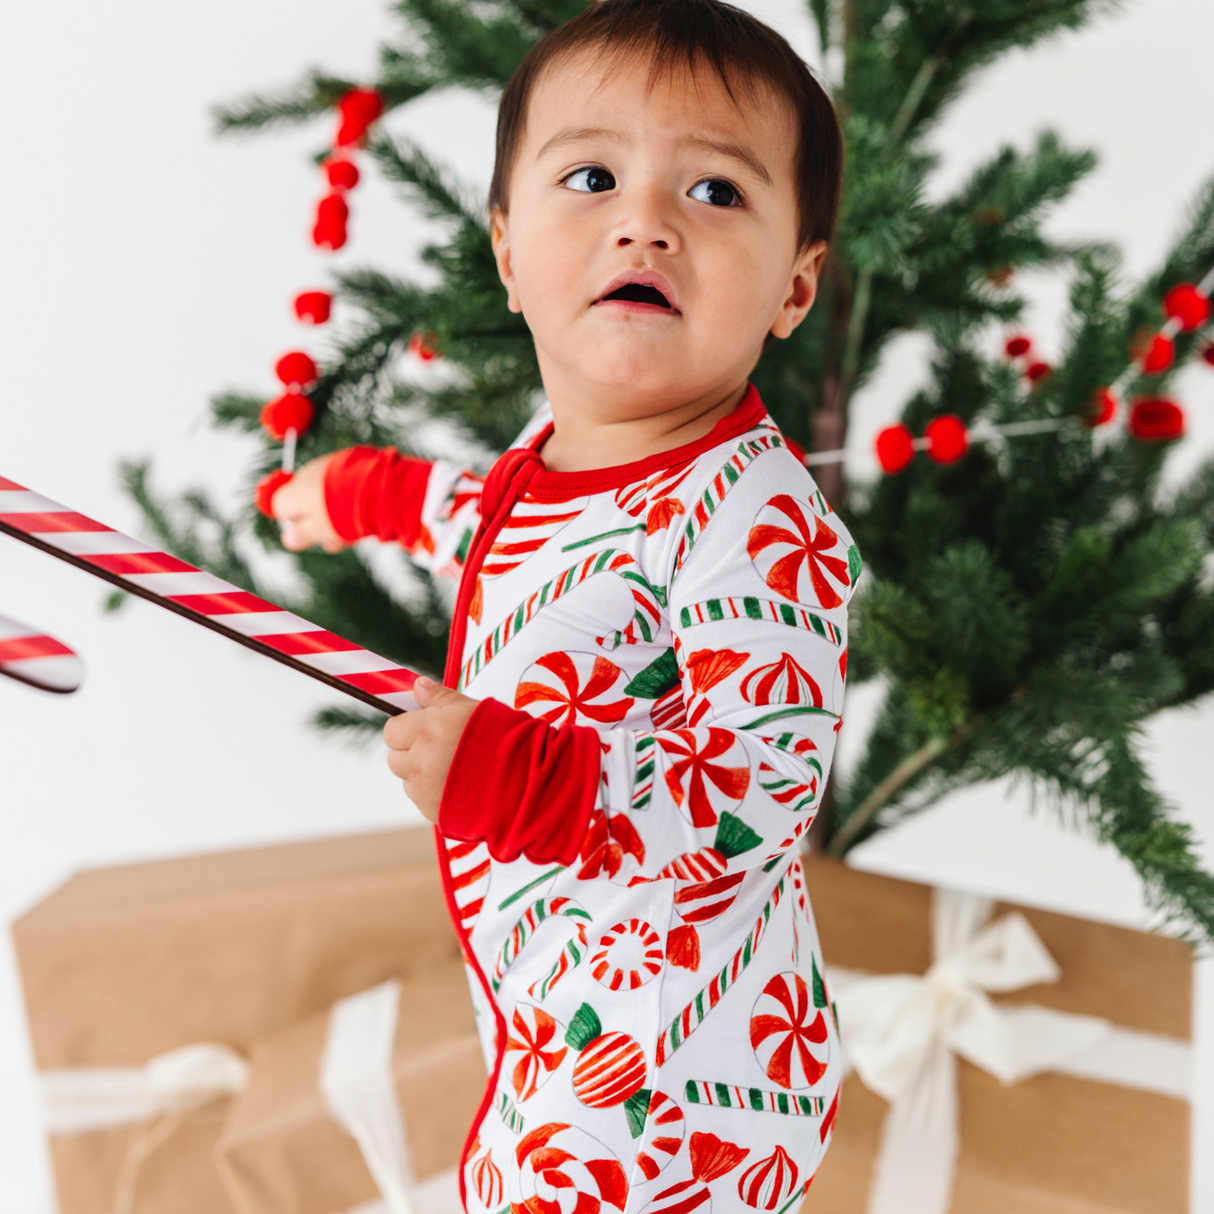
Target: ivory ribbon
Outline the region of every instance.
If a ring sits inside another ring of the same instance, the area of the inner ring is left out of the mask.
[[[51,1134],[84,1133],[183,1113],[221,1097],[233,1095],[245,1089],[249,1064],[235,1051],[223,1045],[199,1043],[161,1054],[142,1066],[129,1068],[82,1067],[41,1072],[40,1081],[47,1127]]]
[[[956,1071],[957,1054],[1008,1084],[1046,1070],[1157,1092],[1187,1101],[1190,1096],[1191,1047],[1184,1041],[1118,1027],[1105,1020],[1031,1005],[1003,1007],[992,1004],[986,992],[1005,992],[1059,979],[1061,971],[1025,918],[1015,911],[984,927],[992,906],[988,899],[937,889],[933,902],[933,963],[926,974],[876,976],[831,968],[828,975],[836,998],[845,1060],[866,1086],[889,1101],[868,1202],[868,1214],[948,1214],[959,1149],[959,1125]]]
[[[392,1066],[401,991],[400,982],[390,981],[336,1003],[331,1010],[320,1072],[320,1088],[332,1116],[356,1141],[390,1214],[414,1214],[409,1192],[412,1185],[412,1173]]]

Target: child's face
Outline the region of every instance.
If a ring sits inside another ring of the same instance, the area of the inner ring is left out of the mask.
[[[494,247],[512,311],[522,311],[534,336],[546,388],[553,399],[621,418],[651,416],[744,384],[770,332],[785,338],[812,305],[824,245],[798,252],[793,167],[795,124],[785,105],[739,94],[737,106],[711,70],[665,75],[649,87],[649,64],[583,54],[554,65],[536,84],[511,179],[508,214],[493,214]],[[634,299],[605,299],[630,280]]]

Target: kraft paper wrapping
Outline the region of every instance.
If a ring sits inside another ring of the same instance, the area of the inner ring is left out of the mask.
[[[133,1067],[167,1051],[198,1042],[216,1042],[244,1052],[258,1039],[391,977],[419,972],[460,955],[442,894],[431,832],[402,830],[80,872],[12,926],[37,1068]],[[52,1137],[51,1147],[61,1214],[114,1214],[120,1172],[133,1153],[143,1156],[125,1214],[232,1214],[211,1159],[229,1102],[221,1100],[173,1121]]]
[[[1040,1074],[1007,1086],[960,1059],[957,1063],[962,1142],[950,1214],[1182,1214],[1189,1209],[1189,1105],[1180,1099],[1059,1074]],[[1035,1004],[1066,1012],[1103,1017],[1123,1027],[1184,1039],[1191,1038],[1192,954],[1184,944],[1171,939],[1028,908],[998,906],[995,915],[1014,908],[1024,915],[1062,969],[1062,980],[994,997],[998,1004]],[[806,861],[807,884],[829,973],[831,966],[877,974],[926,972],[931,963],[931,892],[928,887],[849,869],[835,861],[813,856]],[[861,1214],[865,1210],[887,1104],[852,1075],[845,1082],[833,1139],[801,1214]]]
[[[321,1092],[320,1071],[329,1023],[322,1013],[260,1042],[252,1051],[249,1086],[235,1101],[216,1155],[231,1200],[240,1214],[338,1214],[377,1197],[376,1187],[354,1141],[335,1121]],[[412,1180],[420,1181],[455,1166],[485,1088],[486,1073],[462,962],[441,962],[402,984],[392,1065]]]

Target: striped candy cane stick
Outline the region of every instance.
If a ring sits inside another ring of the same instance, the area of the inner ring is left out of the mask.
[[[43,690],[63,694],[77,691],[83,679],[84,666],[73,650],[52,637],[0,614],[0,674]]]
[[[416,674],[218,578],[0,477],[0,531],[91,573],[135,595],[147,599],[391,715],[418,707],[411,690]]]

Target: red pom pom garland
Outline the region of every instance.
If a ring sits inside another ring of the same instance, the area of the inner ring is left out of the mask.
[[[1016,359],[1027,355],[1031,348],[1031,341],[1026,335],[1014,335],[1005,342],[1005,353],[1009,359]]]
[[[371,127],[386,109],[383,96],[373,88],[354,88],[345,93],[337,103],[339,122],[333,143],[333,153],[321,165],[327,192],[317,203],[311,238],[316,248],[334,252],[344,247],[349,237],[350,208],[347,195],[358,186],[361,174],[353,158],[353,150],[363,144]],[[296,350],[284,354],[275,365],[275,374],[287,390],[261,408],[260,422],[270,436],[283,444],[281,469],[263,479],[255,490],[257,508],[271,518],[273,494],[293,475],[297,439],[313,424],[314,406],[305,392],[318,378],[317,364],[307,352]],[[295,317],[304,324],[323,325],[331,319],[332,295],[325,290],[305,290],[296,295],[292,304]],[[427,339],[415,351],[423,358],[435,357],[437,353]]]
[[[1091,430],[1104,425],[1112,420],[1117,412],[1118,402],[1116,397],[1108,387],[1098,389],[1091,400],[1088,410],[1081,417],[1083,424]]]
[[[910,429],[901,423],[884,428],[878,435],[875,444],[877,458],[885,474],[898,474],[911,464],[914,454],[914,441]]]
[[[294,298],[293,307],[296,317],[302,322],[314,325],[326,324],[330,317],[332,302],[332,294],[319,290],[302,292]]]
[[[1151,442],[1174,441],[1184,436],[1185,420],[1183,411],[1175,402],[1162,398],[1145,398],[1135,402],[1131,407],[1127,421],[1127,429],[1132,436],[1140,441]]]
[[[928,457],[937,462],[943,464],[953,463],[962,458],[968,449],[969,443],[966,427],[960,418],[952,414],[944,414],[932,420],[925,429]]]
[[[1164,314],[1169,320],[1177,323],[1180,331],[1190,332],[1200,328],[1211,318],[1211,303],[1207,294],[1202,292],[1200,288],[1190,283],[1182,283],[1173,287],[1164,298],[1163,305]]]
[[[437,347],[435,335],[431,333],[416,333],[411,337],[408,347],[409,352],[423,361],[427,362],[442,357]]]
[[[272,505],[274,496],[281,487],[293,479],[293,473],[281,469],[276,469],[263,478],[256,487],[254,500],[257,508],[262,514],[270,518],[275,518]]]
[[[1201,351],[1201,357],[1209,366],[1214,366],[1214,342],[1204,346]]]
[[[376,89],[354,88],[347,92],[338,103],[340,122],[334,141],[334,147],[344,148],[361,143],[370,127],[382,114],[385,108],[383,97]]]
[[[1049,377],[1052,373],[1052,368],[1049,363],[1039,360],[1031,363],[1025,368],[1024,375],[1029,382],[1035,385]]]
[[[1172,339],[1161,332],[1154,335],[1146,345],[1141,358],[1142,371],[1147,374],[1158,374],[1168,369],[1174,363],[1175,349]]]

